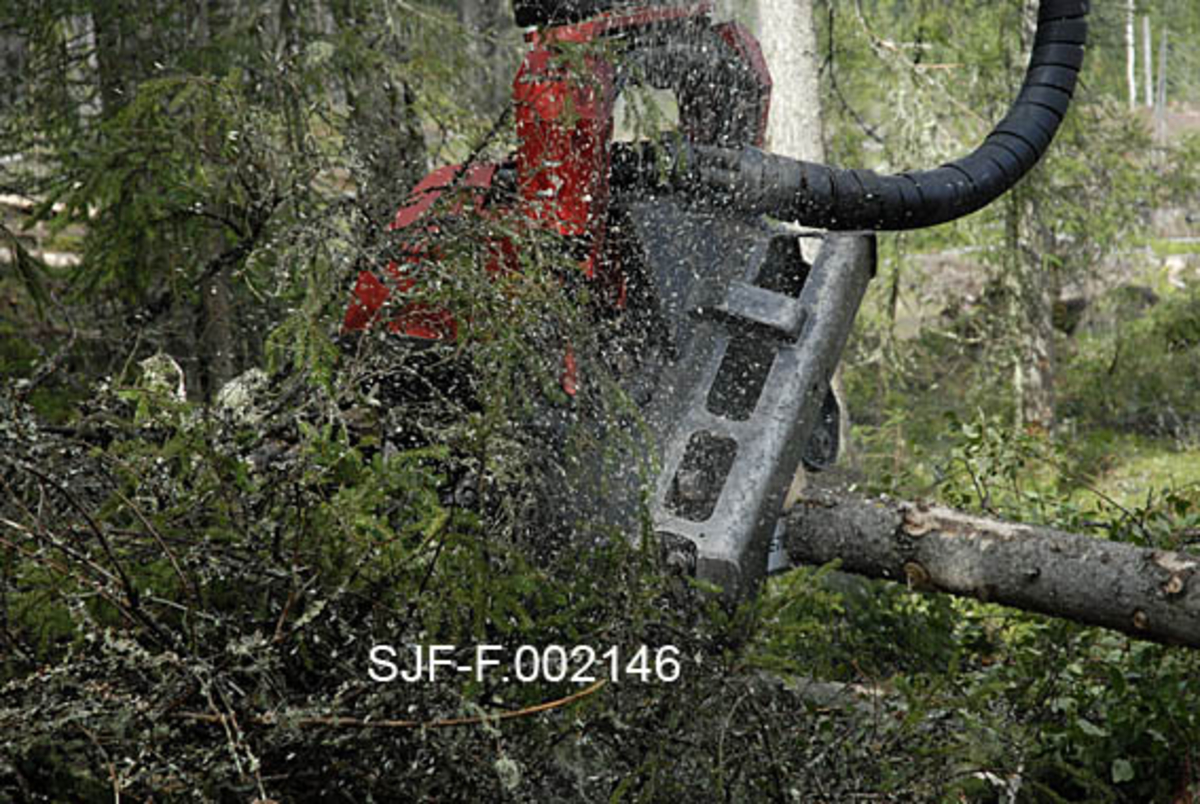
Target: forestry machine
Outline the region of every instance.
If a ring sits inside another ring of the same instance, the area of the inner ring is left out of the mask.
[[[820,469],[836,459],[839,411],[829,384],[875,264],[873,231],[930,227],[978,211],[1011,188],[1042,158],[1066,114],[1084,56],[1088,0],[1041,0],[1029,66],[1019,94],[1005,117],[973,154],[933,169],[889,176],[804,162],[763,151],[772,86],[759,44],[736,22],[713,22],[710,2],[631,0],[513,0],[515,16],[530,46],[514,82],[512,111],[519,146],[506,162],[444,167],[421,180],[390,226],[401,236],[434,231],[431,212],[442,194],[471,195],[476,211],[505,205],[530,227],[543,227],[566,239],[581,276],[562,280],[585,283],[639,334],[621,380],[640,411],[645,443],[630,462],[655,467],[649,478],[635,470],[579,470],[597,476],[575,481],[585,492],[558,500],[563,524],[592,517],[638,533],[648,519],[673,564],[736,595],[752,591],[767,572],[782,504],[798,466]],[[348,332],[381,325],[409,339],[453,340],[457,324],[449,313],[404,300],[421,281],[423,253],[415,249],[383,270],[360,272],[343,325]],[[624,96],[653,91],[678,106],[676,129],[647,143],[615,141],[614,112]],[[571,396],[587,379],[587,368],[567,347],[562,356],[561,389]],[[488,243],[494,261],[512,261],[513,242]]]

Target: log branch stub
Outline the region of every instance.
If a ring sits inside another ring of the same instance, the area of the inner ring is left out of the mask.
[[[793,563],[819,565],[838,560],[843,571],[871,577],[907,582],[914,589],[950,593],[1117,630],[1145,640],[1200,647],[1200,556],[1152,549],[1063,531],[971,515],[948,508],[895,501],[842,498],[818,494],[798,503],[787,517],[786,548]]]

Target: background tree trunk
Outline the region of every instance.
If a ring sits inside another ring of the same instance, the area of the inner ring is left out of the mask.
[[[124,0],[115,0],[109,3],[99,3],[91,11],[93,29],[95,34],[100,106],[104,115],[110,116],[129,100],[130,88],[140,72],[137,67],[137,45],[132,29],[135,11]]]
[[[14,32],[0,30],[0,75],[17,78],[10,83],[6,82],[6,89],[0,96],[0,116],[10,113],[10,106],[15,107],[23,91],[26,56],[26,45],[23,38]]]
[[[1126,46],[1126,59],[1128,94],[1129,107],[1131,111],[1136,107],[1137,99],[1136,62],[1136,37],[1135,33],[1136,13],[1136,0],[1128,0],[1126,12],[1125,42]]]
[[[1155,124],[1155,137],[1160,145],[1166,145],[1167,139],[1166,119],[1167,111],[1167,73],[1168,51],[1168,29],[1164,24],[1160,31],[1158,58],[1158,71],[1156,91]]]
[[[1144,90],[1145,106],[1153,109],[1154,101],[1153,56],[1151,23],[1149,15],[1143,15],[1142,20],[1144,57],[1143,61],[1144,71]]]
[[[388,223],[405,195],[426,170],[424,137],[412,108],[414,101],[411,87],[397,75],[357,70],[343,74],[345,94],[349,107],[349,137],[355,156],[352,164],[359,205],[374,228],[381,228]],[[375,3],[341,2],[335,8],[335,23],[341,31],[386,31],[388,24]]]
[[[774,83],[767,140],[768,150],[794,158],[817,162],[825,162],[816,31],[814,25],[812,0],[760,0],[758,12],[759,39]]]
[[[1009,234],[1008,255],[1013,281],[1013,318],[1017,324],[1014,381],[1019,421],[1026,427],[1048,433],[1055,427],[1055,361],[1053,317],[1053,305],[1057,296],[1054,285],[1054,268],[1042,258],[1042,249],[1033,247],[1028,241],[1032,227],[1026,219],[1037,214],[1032,202],[1025,199],[1025,193],[1019,188],[1011,193],[1007,201],[1006,222]]]
[[[1027,427],[1047,433],[1052,431],[1056,422],[1055,399],[1055,350],[1053,320],[1053,306],[1057,296],[1055,267],[1045,257],[1053,251],[1047,235],[1039,232],[1039,212],[1037,206],[1037,193],[1026,186],[1017,186],[1006,197],[1007,262],[1013,285],[1013,319],[1016,324],[1016,353],[1014,373],[1014,388],[1017,405],[1017,420]],[[1018,52],[1026,54],[1033,39],[1036,25],[1037,2],[1026,0],[1023,5],[1022,26]]]
[[[239,363],[234,334],[237,316],[226,271],[222,269],[201,283],[199,290],[201,297],[201,309],[198,317],[200,350],[198,355],[199,361],[202,398],[210,401],[215,399],[221,387],[237,375]]]
[[[479,110],[492,117],[500,112],[507,104],[510,94],[510,83],[518,62],[518,49],[512,46],[518,41],[509,4],[492,0],[459,0],[459,17],[467,36],[467,48],[472,64],[472,72],[475,79],[472,83]]]
[[[820,85],[820,63],[812,0],[759,0],[755,22],[759,39],[773,82],[766,146],[769,151],[805,161],[824,163],[826,159]],[[845,457],[849,431],[849,417],[843,403],[841,368],[832,377],[832,386],[842,408],[842,415],[839,424],[839,453]],[[819,241],[804,237],[800,242],[803,255],[810,262],[816,258]],[[805,480],[802,468],[793,485],[793,492],[798,492]],[[789,502],[795,496],[789,493]]]

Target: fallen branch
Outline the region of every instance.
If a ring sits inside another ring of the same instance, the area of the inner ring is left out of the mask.
[[[906,581],[917,590],[944,592],[1108,628],[1150,641],[1200,647],[1200,556],[1147,548],[1051,529],[974,516],[947,508],[899,502],[817,496],[801,501],[788,516],[785,546],[793,563],[818,565],[838,560],[843,571],[875,578]]]
[[[285,725],[298,728],[311,727],[321,727],[367,729],[440,729],[484,724],[527,717],[562,707],[592,695],[607,684],[607,679],[600,679],[583,690],[558,699],[517,710],[500,712],[494,714],[427,721],[358,718],[342,716],[317,716],[288,718],[269,714],[251,717],[248,721],[256,725],[269,727]],[[179,719],[208,724],[223,724],[229,719],[227,715],[195,712],[180,712],[173,716]]]

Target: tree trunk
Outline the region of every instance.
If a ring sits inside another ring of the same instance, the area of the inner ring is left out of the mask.
[[[1167,105],[1167,70],[1168,48],[1168,28],[1164,25],[1160,32],[1158,60],[1158,71],[1156,93],[1155,124],[1155,136],[1159,144],[1166,145],[1167,141],[1167,127],[1166,123]]]
[[[22,34],[13,30],[0,29],[0,74],[14,78],[5,93],[0,93],[0,115],[6,116],[11,113],[9,107],[16,108],[25,92],[26,42]]]
[[[1018,421],[1026,427],[1048,433],[1055,427],[1055,367],[1053,315],[1053,305],[1056,298],[1054,269],[1044,264],[1041,250],[1035,249],[1029,241],[1033,227],[1027,224],[1026,217],[1037,217],[1035,205],[1028,198],[1029,190],[1019,187],[1011,191],[1005,202],[1006,249],[1008,273],[1012,295],[1011,317],[1015,336],[1014,387]]]
[[[822,163],[826,162],[820,87],[820,64],[812,0],[758,0],[756,22],[764,57],[773,81],[770,113],[766,144],[769,151],[801,160]],[[842,411],[838,426],[839,453],[845,457],[848,442],[849,418],[842,402],[842,374],[839,367],[830,381]],[[816,257],[820,241],[802,237],[800,244],[803,257],[811,263]],[[805,485],[804,471],[799,469],[788,498],[789,504]]]
[[[760,32],[760,43],[774,83],[767,139],[768,150],[794,158],[816,162],[825,162],[819,80],[819,64],[812,0],[774,0],[759,3],[758,15]]]
[[[788,515],[785,547],[794,563],[819,564],[840,560],[842,570],[875,578],[906,581],[914,589],[950,593],[1117,630],[1141,639],[1200,648],[1200,556],[1145,548],[1062,531],[973,516],[950,509],[890,501],[869,501],[809,496]]]
[[[394,75],[346,71],[342,77],[349,109],[349,141],[355,153],[352,169],[360,208],[367,217],[370,237],[384,229],[409,191],[425,171],[425,148],[424,137],[413,109],[415,99],[411,86],[400,77]],[[335,25],[342,31],[387,30],[388,22],[376,3],[364,4],[361,8],[351,2],[334,6]],[[389,41],[389,46],[398,47],[397,43]]]
[[[198,340],[200,344],[200,371],[202,383],[201,394],[206,401],[214,400],[221,387],[236,376],[238,363],[235,342],[236,313],[226,271],[222,269],[201,284],[201,328]]]
[[[133,82],[137,74],[137,44],[132,34],[133,22],[136,18],[135,9],[122,0],[96,4],[92,11],[92,25],[95,35],[100,106],[104,115],[110,117],[129,101]]]
[[[1055,388],[1055,359],[1053,317],[1054,294],[1051,273],[1034,255],[1019,253],[1016,258],[1022,265],[1017,277],[1017,297],[1021,326],[1016,382],[1019,407],[1019,419],[1024,426],[1034,431],[1049,433],[1053,431],[1056,421]]]
[[[515,46],[517,39],[512,16],[505,3],[498,3],[493,0],[459,0],[459,17],[467,37],[467,50],[472,63],[473,89],[478,109],[490,117],[499,114],[508,102],[510,91],[510,77],[515,73],[518,50]]]
[[[1137,100],[1136,63],[1136,37],[1135,33],[1136,11],[1136,0],[1128,0],[1126,12],[1126,28],[1125,32],[1126,58],[1129,109],[1132,111],[1136,106]]]
[[[1153,57],[1151,23],[1150,19],[1147,15],[1142,17],[1143,27],[1144,53],[1144,88],[1145,104],[1147,108],[1152,108],[1154,104]]]
[[[1012,299],[1011,316],[1015,341],[1014,388],[1018,421],[1027,428],[1048,433],[1055,427],[1055,359],[1053,319],[1053,305],[1056,298],[1056,274],[1044,257],[1051,251],[1039,229],[1038,192],[1035,175],[1010,192],[1005,198],[1006,264]],[[1032,0],[1025,0],[1018,52],[1027,53],[1035,35],[1038,5]]]

